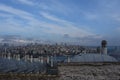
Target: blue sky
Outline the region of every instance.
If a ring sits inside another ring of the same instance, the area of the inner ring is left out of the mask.
[[[120,36],[119,38],[120,32],[120,0],[0,0],[0,35],[20,35],[25,37],[29,37],[38,39],[42,39],[58,41],[77,42],[81,44],[91,45],[92,44],[96,44],[103,39],[105,39],[110,42],[108,43],[111,45],[120,45]]]

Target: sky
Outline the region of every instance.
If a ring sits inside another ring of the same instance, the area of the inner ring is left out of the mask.
[[[78,42],[79,44],[88,45],[99,44],[101,40],[105,39],[106,40],[108,41],[109,45],[120,45],[120,4],[120,0],[0,0],[0,35],[18,35],[29,38],[40,39],[56,41],[61,42]]]

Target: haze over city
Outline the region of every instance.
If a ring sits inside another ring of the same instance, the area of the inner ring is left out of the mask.
[[[120,45],[120,41],[119,43],[120,37],[119,38],[120,30],[120,4],[119,6],[120,0],[0,0],[0,36],[9,35],[19,35],[26,38],[40,39],[53,41],[64,42],[78,42],[84,45],[100,45],[97,43],[104,39],[108,41],[110,43],[107,45]]]

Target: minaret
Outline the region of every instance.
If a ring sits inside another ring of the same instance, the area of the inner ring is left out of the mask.
[[[43,56],[41,56],[41,61],[40,59],[41,63],[44,63],[43,58]]]
[[[31,64],[33,61],[33,56],[31,54],[30,59]]]
[[[69,64],[70,60],[70,56],[67,56],[67,61]]]
[[[17,61],[17,55],[15,54],[13,54],[13,59],[16,59]]]
[[[107,54],[107,49],[106,44],[107,46],[107,41],[106,40],[102,40],[101,45],[101,53],[103,54]]]
[[[40,63],[41,61],[41,59],[39,55],[38,60]]]
[[[51,56],[51,67],[53,67],[53,56]]]
[[[17,60],[20,61],[20,54],[15,55],[17,56]]]
[[[7,58],[6,54],[4,52],[3,54],[3,58]]]
[[[24,57],[25,62],[28,61],[29,57],[30,56],[26,55]]]
[[[5,48],[4,52],[5,50],[5,55],[7,53],[7,49]]]
[[[3,53],[1,53],[1,58],[3,58]]]
[[[11,59],[11,54],[9,52],[7,55],[8,60],[9,59]]]
[[[47,62],[49,65],[49,56],[47,56]]]
[[[8,58],[7,55],[7,51],[5,47],[4,51],[5,51],[3,55],[5,57],[3,58]]]
[[[86,54],[86,48],[84,51],[84,54]]]

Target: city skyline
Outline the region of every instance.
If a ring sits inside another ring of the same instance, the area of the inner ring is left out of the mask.
[[[120,45],[120,41],[119,43],[120,37],[119,38],[120,30],[120,23],[119,25],[120,19],[120,9],[119,11],[120,5],[119,6],[120,1],[118,0],[8,0],[0,0],[0,35],[19,35],[25,37],[29,37],[39,39],[51,40],[58,41],[69,41],[67,42],[74,41],[79,42],[86,45],[87,44],[91,45],[94,44],[98,44],[101,40],[106,39],[109,43],[111,45]]]

